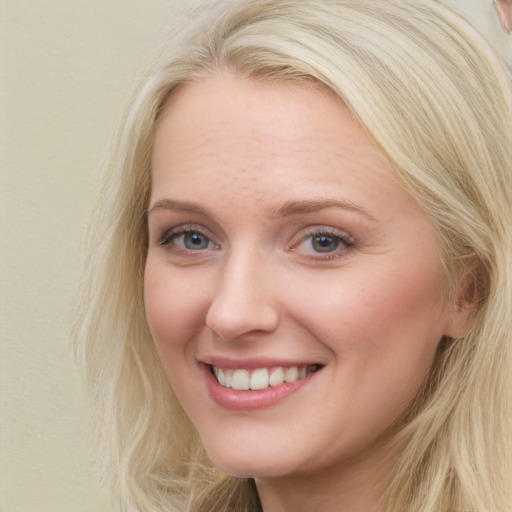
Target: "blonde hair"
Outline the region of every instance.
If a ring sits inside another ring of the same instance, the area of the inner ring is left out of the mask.
[[[512,511],[511,457],[512,293],[512,88],[509,74],[482,37],[454,12],[435,0],[223,0],[193,13],[184,26],[170,38],[140,84],[126,114],[109,166],[109,173],[89,240],[83,292],[75,337],[78,358],[91,390],[105,475],[120,510],[167,511],[256,511],[257,497],[247,481],[230,478],[211,466],[194,429],[175,399],[152,342],[144,317],[143,278],[147,239],[146,212],[151,182],[150,156],[156,121],[172,92],[193,79],[227,69],[257,79],[317,83],[333,92],[349,109],[388,158],[401,182],[428,214],[436,228],[449,291],[462,274],[472,275],[478,300],[471,331],[464,338],[442,341],[429,379],[402,420],[401,435],[406,442],[385,499],[388,511],[427,512]]]

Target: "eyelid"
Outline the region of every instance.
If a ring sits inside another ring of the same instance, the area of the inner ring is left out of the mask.
[[[355,238],[346,231],[326,225],[315,225],[301,229],[293,238],[293,242],[288,246],[288,251],[296,253],[300,256],[313,260],[322,261],[334,260],[343,257],[355,244]],[[222,247],[217,241],[215,235],[211,233],[209,229],[200,224],[191,223],[182,223],[167,229],[157,238],[157,244],[176,254],[189,255],[198,257],[202,254],[204,256],[212,251],[218,250]],[[321,236],[325,236],[334,238],[339,240],[339,246],[332,250],[324,252],[320,251],[302,249],[301,246],[306,243],[308,239]],[[173,243],[173,240],[190,233],[197,233],[207,238],[208,240],[214,247],[208,247],[195,250],[193,249],[180,247],[179,243]]]
[[[295,241],[289,249],[293,252],[299,252],[297,249],[309,239],[324,235],[339,239],[342,245],[343,246],[332,251],[323,253],[317,252],[305,253],[305,256],[311,259],[318,260],[333,260],[341,257],[347,253],[355,244],[355,239],[347,232],[340,229],[327,226],[319,225],[302,230],[298,235],[299,239]]]
[[[163,246],[169,245],[173,240],[182,235],[190,233],[197,233],[202,235],[209,239],[214,245],[219,246],[219,244],[214,241],[214,236],[203,226],[193,223],[187,223],[185,224],[180,224],[165,230],[162,235],[158,239],[158,245]]]
[[[305,228],[303,238],[306,238],[312,236],[317,236],[325,234],[338,237],[343,240],[353,242],[354,240],[352,236],[347,232],[338,228],[328,227],[330,226],[319,225],[321,226],[315,226],[311,228]]]

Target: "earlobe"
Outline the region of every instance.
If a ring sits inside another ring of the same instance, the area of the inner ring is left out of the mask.
[[[477,283],[477,276],[475,271],[466,271],[460,278],[452,301],[449,321],[448,321],[445,335],[452,338],[460,338],[466,336],[471,328],[474,315],[478,308],[478,304],[480,299]]]

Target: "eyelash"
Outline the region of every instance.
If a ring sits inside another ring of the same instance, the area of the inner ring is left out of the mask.
[[[294,245],[290,250],[294,251],[309,240],[313,243],[314,239],[323,238],[335,241],[338,245],[331,251],[322,252],[320,251],[313,251],[308,257],[320,260],[333,260],[345,254],[350,248],[354,247],[355,243],[354,239],[345,232],[330,228],[324,227],[319,227],[304,235],[299,243]]]
[[[162,236],[159,243],[160,246],[169,246],[173,252],[186,254],[201,253],[207,250],[217,250],[220,246],[212,241],[211,238],[202,227],[194,225],[185,225],[166,231]],[[333,260],[340,257],[355,245],[353,238],[345,232],[340,231],[332,228],[322,227],[318,227],[303,235],[298,243],[291,246],[289,250],[292,252],[296,252],[298,248],[309,240],[313,243],[314,239],[324,238],[327,242],[330,240],[336,242],[336,247],[332,250],[324,251],[317,251],[312,248],[311,253],[306,257],[318,260]],[[180,237],[195,234],[207,240],[208,245],[213,244],[214,247],[202,247],[194,249],[179,246],[176,242]]]
[[[179,252],[180,251],[186,253],[200,252],[205,249],[189,249],[177,246],[176,240],[187,235],[193,235],[195,234],[208,240],[208,244],[214,244],[216,250],[219,246],[212,241],[210,236],[204,232],[204,231],[201,227],[192,225],[188,225],[170,229],[165,232],[161,238],[159,244],[161,246],[171,246],[173,251]]]

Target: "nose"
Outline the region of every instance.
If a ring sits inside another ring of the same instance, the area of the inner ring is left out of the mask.
[[[241,256],[230,258],[219,272],[219,277],[216,288],[206,316],[206,325],[221,338],[228,341],[238,340],[245,335],[252,334],[259,335],[272,332],[276,329],[279,323],[279,314],[276,302],[274,281],[269,267],[262,258]]]

